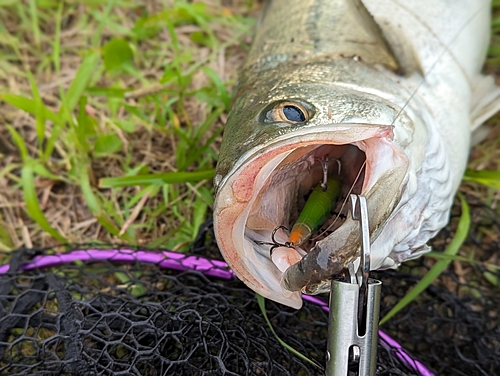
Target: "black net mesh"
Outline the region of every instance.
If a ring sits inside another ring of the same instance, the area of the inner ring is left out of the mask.
[[[253,292],[233,278],[222,262],[208,261],[200,256],[219,257],[209,222],[193,245],[192,257],[157,251],[138,252],[129,248],[102,252],[93,247],[68,248],[63,255],[57,255],[54,250],[20,250],[10,255],[1,255],[11,264],[0,268],[0,375],[320,375],[325,373],[313,365],[293,355],[278,342],[267,326]],[[494,283],[499,274],[481,262],[493,259],[498,251],[498,242],[480,240],[479,236],[486,227],[491,235],[500,231],[495,214],[481,204],[473,206],[474,224],[467,246],[481,248],[481,254],[477,264],[463,263],[445,272],[433,286],[381,329],[398,341],[414,360],[410,360],[393,345],[381,339],[378,348],[377,375],[419,375],[417,360],[439,375],[500,375],[500,330],[499,321],[500,293]],[[327,314],[320,305],[308,302],[298,311],[267,300],[266,311],[279,337],[303,354],[324,365],[327,331]],[[398,270],[375,273],[383,281],[382,314],[388,311],[420,278],[432,261],[421,259]],[[440,250],[450,241],[453,224],[434,242]]]

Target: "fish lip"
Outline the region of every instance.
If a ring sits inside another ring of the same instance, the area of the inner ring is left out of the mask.
[[[358,129],[362,132],[368,128],[379,131],[379,137],[386,137],[393,139],[394,124],[369,124],[348,122],[350,123],[335,123],[320,125],[305,126],[301,128],[297,128],[290,132],[275,138],[270,142],[253,148],[247,151],[236,161],[231,169],[225,176],[221,177],[216,175],[216,196],[219,191],[236,172],[247,163],[260,154],[261,154],[263,149],[271,148],[290,139],[296,138],[302,136],[306,137],[314,134],[335,132],[340,133],[344,130],[347,131]],[[282,126],[288,129],[291,125],[283,123]],[[342,143],[338,143],[339,145],[351,143],[351,141],[347,141]],[[324,141],[324,139],[318,139],[317,141]],[[359,138],[358,141],[364,140]]]
[[[264,166],[273,158],[283,158],[301,145],[324,144],[341,145],[367,141],[371,139],[377,139],[391,141],[393,137],[393,127],[389,125],[371,125],[356,123],[343,123],[325,126],[304,127],[278,137],[264,145],[254,148],[243,155],[235,164],[233,168],[221,182],[214,204],[214,227],[218,244],[222,254],[237,276],[251,288],[263,296],[298,309],[302,304],[300,292],[290,292],[282,288],[281,281],[283,274],[272,261],[271,257],[256,253],[255,249],[249,240],[245,238],[246,223],[252,203],[254,191],[258,192],[263,187],[254,186],[256,178],[263,170],[259,164],[259,158]],[[364,193],[373,187],[363,186]],[[247,179],[238,178],[246,173]]]

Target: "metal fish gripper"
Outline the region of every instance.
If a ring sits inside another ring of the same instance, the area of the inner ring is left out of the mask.
[[[328,328],[326,376],[343,376],[358,375],[362,376],[375,375],[381,286],[381,281],[369,278],[370,266],[370,240],[366,197],[352,194],[350,198],[350,208],[353,219],[359,221],[361,237],[361,255],[359,267],[355,267],[354,263],[349,264],[348,269],[350,281],[332,280],[329,304],[330,308]]]

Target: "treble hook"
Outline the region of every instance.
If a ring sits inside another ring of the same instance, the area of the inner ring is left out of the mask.
[[[328,172],[329,162],[328,155],[327,155],[323,158],[325,159],[315,158],[315,159],[319,161],[322,166],[323,174],[323,178],[320,184],[321,187],[324,192],[328,190],[328,186],[327,182],[328,178]],[[337,172],[340,177],[341,169],[341,163],[339,159],[333,159],[337,162],[338,166],[338,170]]]
[[[278,247],[281,247],[294,248],[293,243],[289,242],[282,243],[278,242],[275,238],[276,234],[279,229],[285,230],[289,233],[289,229],[285,226],[281,225],[275,228],[272,232],[271,237],[271,242],[256,241],[255,243],[259,244],[260,245],[268,245],[272,246],[270,249],[270,255],[272,255],[273,250]]]

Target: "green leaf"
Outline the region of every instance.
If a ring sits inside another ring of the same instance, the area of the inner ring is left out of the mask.
[[[186,166],[188,166],[192,163],[200,160],[203,154],[206,154],[207,149],[211,146],[217,137],[222,133],[223,129],[219,128],[207,141],[205,144],[200,147],[199,147],[191,154],[190,154],[186,160]]]
[[[484,278],[493,285],[497,287],[499,286],[499,278],[496,274],[486,271],[483,274]]]
[[[117,98],[123,98],[125,93],[131,91],[132,89],[109,88],[105,87],[91,87],[86,90],[86,91],[89,95],[93,97],[96,96],[110,97]]]
[[[229,110],[230,104],[230,96],[223,81],[220,78],[215,71],[208,67],[202,67],[201,70],[207,74],[211,79],[215,85],[217,89],[219,95],[225,106],[225,110]]]
[[[15,249],[15,246],[10,237],[9,231],[5,230],[9,228],[7,226],[4,222],[0,214],[0,251],[7,251]]]
[[[135,38],[141,40],[154,37],[164,26],[167,21],[174,25],[183,24],[191,24],[195,23],[195,18],[183,8],[184,4],[177,3],[174,8],[170,9],[151,15],[146,16],[139,19],[131,30]]]
[[[139,41],[147,39],[153,38],[160,32],[161,28],[161,24],[155,24],[151,21],[150,17],[140,17],[136,22],[134,26],[131,30],[134,38]]]
[[[101,209],[100,204],[97,198],[92,191],[88,174],[85,170],[83,166],[81,167],[82,171],[80,173],[80,187],[88,207],[94,215],[99,216],[101,213]]]
[[[65,179],[58,175],[56,175],[47,170],[45,166],[37,160],[35,160],[31,162],[33,165],[33,172],[38,175],[55,181],[65,181]]]
[[[102,47],[102,55],[106,71],[115,71],[120,69],[126,64],[130,64],[132,60],[133,56],[133,51],[128,42],[121,38],[115,38]]]
[[[137,276],[133,276],[136,278],[130,278],[129,275],[123,272],[117,272],[113,274],[118,278],[122,285],[125,285],[132,295],[133,296],[139,296],[145,294],[147,290],[144,284],[137,282],[139,278]]]
[[[496,56],[500,55],[500,46],[490,45],[488,49],[488,55],[491,56]]]
[[[108,22],[109,22],[109,16],[114,6],[114,0],[107,0],[106,3],[106,7],[102,13],[100,14],[100,18],[99,23],[96,29],[93,33],[92,42],[92,47],[97,48],[100,44],[101,39],[104,27],[106,27]],[[99,1],[99,5],[102,5],[103,1]]]
[[[28,151],[25,143],[23,138],[22,137],[16,130],[16,129],[9,125],[7,125],[7,128],[14,142],[19,150],[21,157],[23,161],[27,161],[29,157]]]
[[[450,259],[442,259],[437,261],[434,265],[420,281],[379,321],[381,326],[383,324],[405,307],[429,286],[448,266],[452,260]],[[469,230],[471,220],[469,207],[463,196],[459,194],[462,209],[462,213],[459,222],[456,234],[444,252],[445,255],[452,256],[456,255],[458,251],[467,237]]]
[[[147,124],[151,123],[150,122],[150,120],[148,117],[143,111],[143,109],[140,109],[136,107],[127,105],[125,103],[124,108],[133,115],[137,117],[143,121]]]
[[[34,37],[35,44],[38,49],[40,49],[41,42],[39,41],[41,40],[40,35],[40,30],[38,24],[38,12],[36,6],[36,0],[29,0],[29,6],[31,21],[32,30]]]
[[[489,171],[485,170],[479,171],[467,170],[463,178],[463,181],[470,182],[474,182],[496,189],[500,189],[500,171]]]
[[[495,271],[500,271],[500,265],[496,265],[488,262],[484,262],[478,261],[474,259],[469,258],[458,255],[451,255],[445,254],[438,252],[432,252],[432,251],[425,254],[424,257],[454,261],[464,262],[475,265],[481,265],[485,266],[488,270]]]
[[[67,240],[55,229],[50,224],[40,208],[36,192],[35,185],[34,173],[32,164],[28,162],[23,167],[21,171],[21,176],[24,199],[29,216],[40,225],[39,226],[53,237],[63,243]]]
[[[208,207],[206,201],[205,203],[204,198],[198,196],[195,201],[193,206],[192,225],[192,241],[194,241],[199,231],[200,227],[206,219],[206,215]]]
[[[131,176],[126,176],[100,179],[99,184],[99,188],[106,188],[119,187],[143,185],[161,185],[175,183],[195,182],[213,178],[215,170],[210,170],[191,172],[175,172],[154,174]]]
[[[0,180],[4,178],[7,174],[10,174],[13,170],[18,169],[22,167],[22,165],[15,163],[11,163],[5,166],[0,169]]]
[[[64,1],[60,1],[58,7],[55,23],[55,34],[53,40],[53,45],[52,58],[57,76],[59,76],[60,72],[60,49],[61,45],[60,44],[61,24],[63,8]]]
[[[17,95],[9,94],[0,94],[0,99],[1,99],[15,107],[36,116],[39,109],[35,101],[25,97]],[[60,120],[59,116],[47,108],[42,104],[42,108],[44,112],[43,115],[45,118],[53,122],[57,122]]]
[[[77,122],[76,131],[77,138],[74,143],[78,143],[81,147],[83,152],[87,154],[90,148],[88,140],[90,137],[94,137],[96,134],[96,129],[98,126],[98,121],[88,114],[86,109],[87,101],[87,97],[83,95],[80,99],[78,113],[76,118]]]
[[[313,360],[310,359],[289,345],[285,342],[278,336],[274,330],[270,321],[268,318],[267,313],[265,307],[265,298],[258,294],[256,294],[257,301],[266,322],[269,328],[279,343],[289,351],[301,359],[309,363],[323,371],[324,371],[324,367],[319,364]]]
[[[160,83],[165,84],[171,81],[176,80],[178,79],[178,75],[176,70],[174,69],[170,69],[170,67],[171,66],[167,65],[165,66],[165,70],[161,79],[160,78]]]
[[[149,174],[150,169],[149,166],[142,164],[140,164],[128,170],[127,169],[125,176],[145,175]]]
[[[206,46],[211,47],[212,43],[212,42],[209,36],[205,33],[201,31],[195,31],[190,35],[190,39],[195,43]]]
[[[83,166],[80,172],[80,187],[88,207],[97,219],[100,224],[113,235],[118,236],[119,230],[108,215],[102,210],[101,204],[98,198],[94,193],[90,184],[88,173]],[[128,239],[125,233],[121,238]]]
[[[127,210],[131,209],[143,198],[145,194],[147,194],[151,197],[156,195],[161,188],[161,186],[150,185],[142,189],[136,194],[132,197],[131,197],[129,201],[125,203],[125,206]]]
[[[89,55],[85,57],[80,66],[64,98],[64,102],[65,108],[68,113],[71,113],[75,108],[79,102],[82,95],[84,91],[88,85],[92,76],[95,72],[100,58],[99,54],[95,51],[92,51]]]
[[[105,156],[116,152],[122,148],[122,141],[117,135],[113,134],[109,134],[107,135],[103,135],[98,137],[95,143],[94,147],[94,151],[97,156]]]
[[[62,121],[57,121],[59,122],[55,122],[51,132],[50,136],[47,141],[45,149],[43,155],[44,160],[48,160],[52,154],[53,151],[56,143],[61,133],[64,128],[65,123]]]
[[[209,189],[205,187],[200,187],[198,190],[199,193],[202,198],[203,196],[203,199],[206,205],[211,206],[209,207],[213,206],[214,197],[214,193],[212,188]]]
[[[133,121],[121,120],[115,120],[114,123],[121,129],[128,133],[132,133],[135,131],[136,127],[136,123],[132,122]]]
[[[33,98],[34,98],[35,106],[36,128],[36,132],[38,141],[41,146],[45,136],[45,123],[46,119],[45,114],[45,107],[40,96],[36,82],[33,76],[30,71],[27,71],[27,75],[31,85]]]

